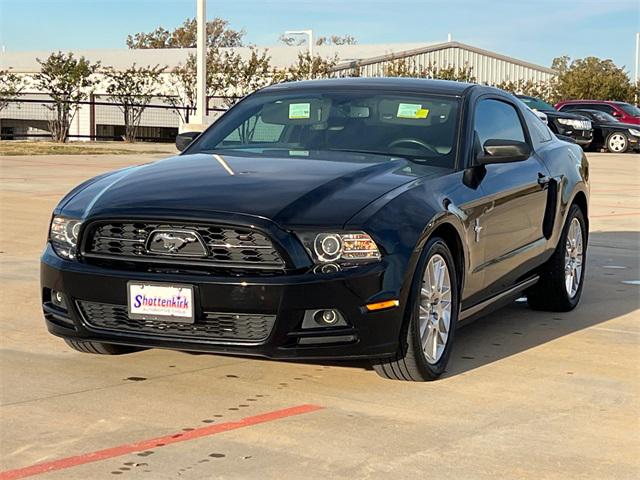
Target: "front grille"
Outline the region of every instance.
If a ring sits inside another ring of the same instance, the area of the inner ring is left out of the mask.
[[[198,339],[210,341],[218,341],[244,343],[261,343],[267,339],[275,323],[275,315],[235,313],[224,313],[206,312],[192,324],[152,320],[129,319],[127,306],[83,301],[77,301],[76,303],[84,321],[89,328],[141,335],[165,336],[183,339]]]
[[[285,267],[284,261],[269,238],[263,234],[250,228],[230,226],[193,224],[174,224],[139,222],[108,222],[88,229],[88,235],[83,254],[88,260],[93,258],[141,261],[145,260],[166,263],[194,264],[215,266],[228,268],[281,269]],[[156,230],[175,232],[183,231],[196,232],[204,245],[206,252],[204,256],[183,255],[179,253],[160,253],[148,250],[150,235]]]

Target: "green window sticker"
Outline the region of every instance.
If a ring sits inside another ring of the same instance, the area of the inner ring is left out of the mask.
[[[399,103],[397,113],[397,118],[422,119],[426,119],[429,113],[429,109],[423,108],[421,104]]]
[[[290,150],[289,153],[290,156],[303,156],[308,157],[309,155],[309,151],[307,150]]]
[[[310,119],[310,103],[293,103],[289,105],[289,119]]]

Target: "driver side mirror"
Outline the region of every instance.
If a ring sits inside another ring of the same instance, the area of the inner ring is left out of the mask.
[[[191,132],[184,132],[177,135],[176,140],[176,148],[180,151],[185,150],[193,141],[193,140],[199,136],[201,132],[189,131]]]
[[[482,150],[476,157],[476,162],[480,165],[503,163],[508,163],[526,160],[531,156],[531,149],[527,143],[513,140],[489,139],[484,144]]]

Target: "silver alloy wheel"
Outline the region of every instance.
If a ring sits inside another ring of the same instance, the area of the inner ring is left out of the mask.
[[[609,138],[608,145],[610,150],[614,152],[622,152],[626,150],[627,146],[627,141],[626,137],[622,134],[618,133],[613,133]]]
[[[583,238],[581,224],[577,218],[573,218],[569,227],[566,241],[565,256],[565,287],[570,298],[572,298],[577,294],[582,276],[583,260]]]
[[[419,332],[423,352],[428,363],[435,364],[440,360],[446,346],[451,324],[451,285],[450,274],[445,260],[440,254],[434,254],[429,260],[424,273],[421,288],[419,312]]]

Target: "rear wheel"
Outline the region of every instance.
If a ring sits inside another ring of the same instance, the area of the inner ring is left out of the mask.
[[[582,211],[575,203],[570,209],[560,240],[553,255],[541,269],[539,282],[527,292],[528,302],[531,307],[538,310],[559,311],[569,311],[576,307],[581,295],[585,273],[586,260],[587,232],[585,219]]]
[[[625,153],[628,148],[628,142],[627,138],[625,134],[621,132],[614,132],[608,136],[606,143],[607,150],[612,153]]]
[[[65,341],[68,346],[77,351],[84,353],[107,355],[117,355],[130,353],[141,350],[141,348],[132,347],[99,342],[91,341],[85,341],[66,338]]]
[[[429,240],[424,249],[414,280],[407,313],[410,317],[405,328],[401,342],[395,356],[378,362],[373,367],[379,375],[390,379],[410,381],[425,381],[437,379],[444,372],[451,350],[459,310],[457,277],[453,258],[449,249],[443,240],[437,237]]]

